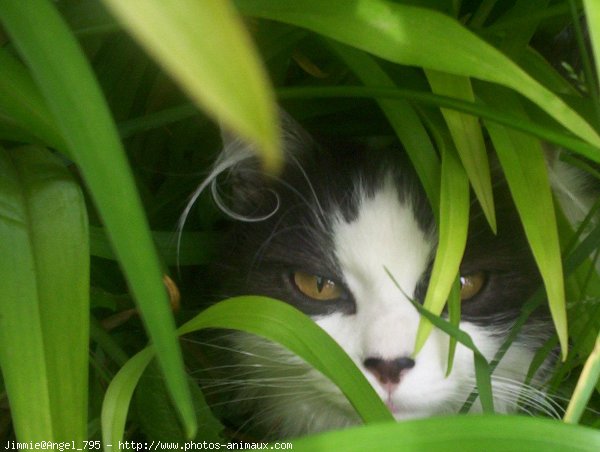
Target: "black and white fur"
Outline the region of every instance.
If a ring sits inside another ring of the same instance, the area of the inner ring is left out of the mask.
[[[475,386],[472,352],[458,345],[452,373],[446,377],[449,336],[435,329],[420,353],[411,360],[420,315],[386,273],[385,267],[393,274],[404,292],[422,303],[426,291],[436,245],[436,226],[425,194],[400,149],[370,149],[367,145],[338,143],[321,148],[289,118],[284,118],[285,169],[278,177],[263,176],[250,148],[237,139],[226,139],[224,153],[200,191],[212,183],[213,194],[219,205],[236,221],[228,246],[228,258],[220,267],[224,279],[223,296],[261,294],[285,301],[311,316],[347,352],[398,420],[457,412]],[[289,437],[352,425],[361,422],[339,390],[323,376],[281,346],[247,334],[231,333],[218,347],[224,360],[214,367],[223,371],[218,380],[202,381],[209,399],[215,394],[228,393],[216,405],[227,405],[229,413],[239,413],[236,429],[250,429],[268,437]],[[480,293],[463,304],[460,328],[468,333],[489,361],[493,358],[524,303],[540,285],[540,278],[503,178],[496,176],[494,188],[499,232],[493,235],[475,200],[472,206],[468,245],[461,267],[462,274],[485,272],[486,282]],[[530,385],[523,384],[535,351],[554,331],[548,316],[543,311],[532,317],[492,375],[496,412],[516,411],[518,401],[528,410],[540,410],[553,414],[555,408],[536,387],[539,377]],[[315,302],[298,291],[290,277],[295,270],[323,276],[344,286],[345,295],[336,301]],[[231,186],[231,198],[226,198],[218,187]]]

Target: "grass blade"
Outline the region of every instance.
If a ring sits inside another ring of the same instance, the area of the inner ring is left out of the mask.
[[[67,144],[69,153],[78,165],[101,215],[140,309],[148,332],[157,350],[157,357],[165,376],[168,387],[182,416],[188,434],[192,436],[196,428],[194,414],[183,368],[183,363],[176,339],[174,325],[166,292],[161,281],[161,271],[133,179],[106,104],[89,66],[75,40],[52,3],[47,0],[32,0],[27,2],[13,1],[0,1],[0,19],[26,62]]]
[[[75,441],[80,447],[87,436],[87,394],[89,315],[89,258],[86,209],[80,189],[61,162],[44,148],[28,147],[8,152],[0,149],[0,271],[3,287],[0,299],[0,363],[10,402],[15,431],[19,441]]]
[[[423,307],[437,316],[441,313],[459,272],[459,267],[466,247],[470,205],[469,194],[469,182],[466,174],[451,143],[442,146],[442,170],[439,223],[438,228],[438,245],[429,283]],[[432,324],[425,319],[421,318],[415,344],[415,354],[420,351],[431,331]]]
[[[564,416],[564,422],[569,423],[577,423],[581,417],[594,390],[600,379],[600,333],[597,338],[594,349],[588,358],[585,364],[572,397],[570,401]]]
[[[595,0],[583,0],[583,4],[585,9],[589,33],[593,51],[595,58],[594,58],[596,65],[596,74],[600,74],[600,4]],[[590,80],[588,83],[595,83]],[[597,82],[595,82],[597,87]]]
[[[563,271],[555,212],[542,149],[540,142],[530,136],[490,122],[485,122],[502,167],[510,190],[523,225],[527,239],[543,279],[547,294],[551,313],[560,342],[563,359],[567,356],[568,338]],[[515,113],[526,117],[517,100],[512,94],[507,92],[501,97],[497,96],[497,91],[489,92],[482,88],[478,93],[492,105],[511,109]]]
[[[136,386],[144,371],[155,355],[153,348],[146,348],[134,356],[124,365],[113,379],[107,389],[102,407],[101,419],[102,427],[102,435],[103,447],[106,452],[112,452],[123,438],[127,416],[131,399]]]
[[[483,354],[481,353],[468,334],[449,322],[443,319],[430,311],[420,304],[404,294],[419,313],[429,324],[436,327],[444,332],[469,349],[473,352],[474,366],[478,392],[482,408],[485,413],[493,413],[494,409],[491,379],[492,369]],[[401,292],[402,290],[391,273],[387,269],[384,269]]]
[[[441,110],[465,170],[489,224],[493,231],[497,230],[491,179],[486,147],[484,142],[483,133],[478,118],[473,116],[443,108]],[[474,102],[474,95],[469,78],[451,75],[432,70],[426,70],[425,73],[433,92],[439,94]]]
[[[180,84],[197,104],[203,107],[230,128],[258,146],[267,169],[276,170],[281,163],[275,102],[264,71],[248,35],[228,0],[207,0],[200,2],[193,0],[127,0],[104,0],[104,2],[146,49]]]

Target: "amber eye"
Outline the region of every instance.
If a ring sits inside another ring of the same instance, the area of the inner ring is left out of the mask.
[[[461,300],[465,301],[470,299],[477,295],[482,289],[484,285],[486,280],[486,276],[484,272],[471,273],[473,274],[464,275],[460,277],[461,287],[461,293],[460,291]]]
[[[334,300],[342,296],[343,292],[342,288],[335,282],[327,278],[317,275],[313,275],[299,271],[293,273],[293,280],[298,290],[308,297],[315,300],[322,301]]]

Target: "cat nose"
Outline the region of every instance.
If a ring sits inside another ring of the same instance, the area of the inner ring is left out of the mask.
[[[386,385],[392,384],[397,385],[400,381],[401,373],[415,366],[415,362],[412,358],[406,357],[402,357],[390,360],[371,357],[364,360],[364,365],[377,379],[381,384]]]

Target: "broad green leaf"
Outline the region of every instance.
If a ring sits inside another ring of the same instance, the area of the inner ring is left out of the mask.
[[[181,414],[188,433],[191,437],[196,427],[180,351],[176,339],[174,325],[166,292],[161,281],[161,270],[128,164],[108,109],[89,66],[73,36],[51,2],[47,0],[0,1],[0,18],[13,43],[29,67],[33,77],[44,98],[65,141],[70,155],[76,162],[101,215],[143,317],[147,330],[157,352],[157,358],[165,375],[167,385]]]
[[[388,450],[446,452],[503,452],[511,450],[517,451],[572,452],[595,452],[600,449],[600,432],[594,429],[566,424],[557,421],[533,417],[515,416],[489,416],[480,416],[438,417],[426,419],[363,426],[341,431],[330,432],[293,440],[294,450],[308,450],[312,451],[341,450],[346,452],[372,450]]]
[[[441,110],[449,130],[456,149],[476,195],[489,224],[493,231],[497,230],[490,171],[486,148],[480,124],[479,118],[452,110],[442,108]],[[470,80],[465,77],[456,76],[426,69],[425,73],[433,92],[473,102],[474,96]]]
[[[313,321],[288,304],[264,297],[254,296],[245,296],[230,299],[212,306],[188,322],[179,329],[180,334],[185,334],[205,328],[223,328],[239,330],[258,335],[281,344],[302,358],[331,380],[341,389],[365,423],[386,421],[394,419],[374,390],[344,351]]]
[[[600,148],[600,137],[590,125],[558,97],[531,77],[495,48],[468,30],[452,18],[436,11],[383,0],[297,0],[293,2],[283,2],[268,0],[235,0],[243,14],[285,22],[303,27],[397,63],[423,67],[462,76],[476,78],[500,84],[512,88],[538,105],[560,123],[572,132],[595,146]]]
[[[80,189],[60,160],[43,148],[27,147],[8,152],[0,149],[0,276],[3,282],[0,300],[0,363],[11,407],[11,412],[17,439],[22,442],[46,440],[80,442],[87,438],[87,394],[89,315],[89,258],[86,209]]]
[[[310,319],[290,305],[264,297],[252,296],[244,296],[225,300],[210,307],[180,327],[179,334],[184,335],[207,328],[219,328],[239,330],[258,335],[281,344],[302,358],[338,385],[365,423],[387,421],[392,421],[393,417],[374,390],[352,361],[334,341],[318,326]],[[102,411],[103,444],[115,444],[122,439],[128,407],[136,385],[153,356],[153,348],[147,348],[136,355],[120,370],[111,383],[107,391]]]
[[[423,306],[437,316],[441,313],[459,272],[459,268],[466,246],[470,206],[468,178],[450,141],[442,148],[442,166],[439,223],[438,228],[438,244],[430,279]],[[427,319],[421,318],[415,345],[415,354],[420,351],[431,331],[432,325]]]
[[[396,100],[380,98],[377,101],[399,138],[411,160],[419,177],[434,211],[437,212],[439,204],[439,180],[440,168],[439,159],[429,136],[415,110],[408,101],[401,99]],[[370,55],[342,45],[332,43],[331,47],[336,53],[361,80],[366,86],[395,88],[396,84],[384,71]]]
[[[543,280],[551,313],[560,342],[563,359],[567,356],[568,338],[562,262],[554,207],[541,142],[530,136],[487,121],[486,126],[488,130],[524,228],[525,233]],[[496,91],[486,90],[483,86],[477,91],[490,105],[511,108],[514,113],[526,117],[514,95],[506,91],[503,96],[498,96]]]
[[[275,102],[266,75],[248,35],[228,0],[207,0],[200,2],[193,0],[103,0],[106,5],[147,50],[180,84],[195,102],[227,126],[257,145],[262,154],[267,169],[276,170],[281,164]]]

